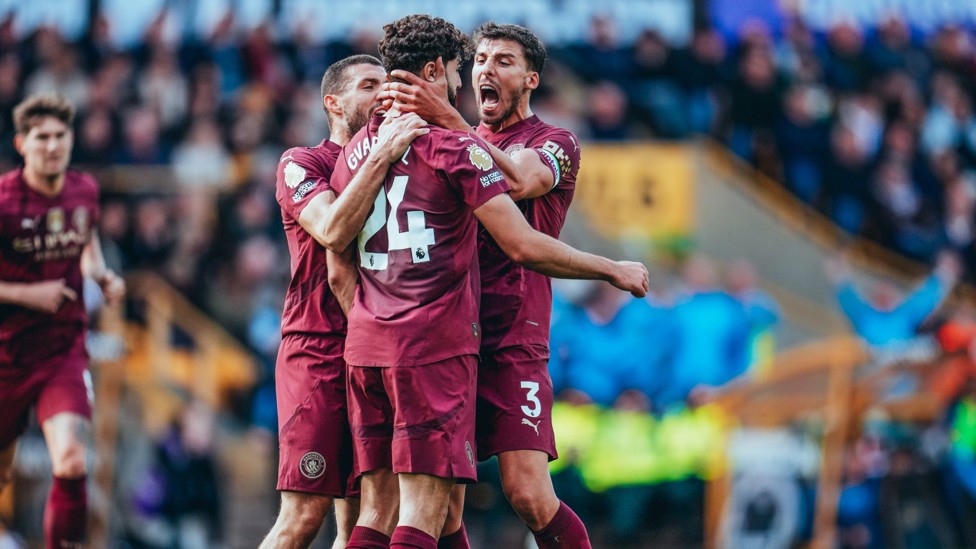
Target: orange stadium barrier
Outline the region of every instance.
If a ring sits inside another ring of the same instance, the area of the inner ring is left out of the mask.
[[[853,336],[841,336],[798,347],[778,355],[768,376],[761,380],[752,380],[727,386],[713,401],[737,419],[743,427],[776,428],[811,420],[819,421],[823,431],[820,448],[820,465],[815,508],[813,538],[808,547],[812,549],[828,549],[835,546],[837,509],[842,479],[843,458],[851,442],[858,436],[861,422],[868,410],[879,410],[895,421],[935,421],[944,406],[933,389],[940,383],[946,368],[952,365],[954,357],[946,356],[913,358],[909,355],[891,362],[878,363],[860,340]],[[706,495],[706,538],[709,547],[721,547],[721,525],[731,489],[731,474],[710,481]],[[910,394],[893,396],[888,393],[894,380],[901,376],[909,376],[917,382],[917,388]]]

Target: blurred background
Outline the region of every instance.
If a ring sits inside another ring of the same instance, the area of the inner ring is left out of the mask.
[[[653,293],[639,301],[595,282],[556,282],[550,370],[558,395],[554,416],[561,459],[551,464],[557,491],[587,522],[595,547],[976,548],[976,456],[976,304],[971,284],[976,278],[976,2],[931,0],[841,1],[837,0],[410,0],[0,0],[0,169],[16,167],[11,110],[27,94],[57,91],[78,105],[73,165],[95,173],[103,187],[102,244],[110,265],[127,275],[131,295],[123,308],[101,309],[96,288],[87,296],[94,312],[90,346],[96,383],[96,450],[91,458],[91,546],[133,548],[255,547],[274,521],[278,505],[273,373],[289,262],[274,190],[276,160],[286,147],[315,145],[329,134],[318,88],[327,65],[352,53],[374,53],[385,23],[412,12],[439,14],[468,32],[485,20],[524,24],[543,37],[551,55],[531,107],[544,121],[573,130],[584,143],[578,188],[563,239],[586,250],[648,262]],[[38,546],[50,463],[37,429],[20,440],[14,485],[0,496],[0,547]],[[467,528],[475,548],[526,547],[526,531],[501,495],[494,462],[481,467],[482,483],[468,489]],[[460,103],[469,121],[476,121],[467,69]],[[315,547],[328,547],[333,525],[326,525]]]

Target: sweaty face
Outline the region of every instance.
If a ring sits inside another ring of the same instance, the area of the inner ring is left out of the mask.
[[[53,117],[45,117],[26,134],[18,139],[17,147],[18,151],[23,157],[26,169],[41,177],[50,178],[59,176],[66,171],[70,158],[73,142],[73,135],[71,129],[62,121]]]
[[[343,110],[344,121],[350,136],[355,135],[360,129],[366,125],[373,114],[381,105],[378,99],[382,84],[386,78],[385,70],[379,66],[368,64],[353,65],[347,69],[347,83],[343,91],[338,98]]]
[[[472,72],[472,81],[481,121],[489,125],[497,125],[509,118],[516,112],[527,89],[527,84],[531,75],[520,44],[509,40],[497,39],[484,39],[479,44],[475,54]]]
[[[462,85],[462,82],[460,72],[460,61],[457,59],[453,59],[445,65],[446,76],[448,88],[447,90],[449,102],[455,107],[457,107],[457,95]]]

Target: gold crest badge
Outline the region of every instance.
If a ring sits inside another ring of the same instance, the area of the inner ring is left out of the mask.
[[[467,150],[469,153],[469,160],[471,164],[483,171],[487,171],[493,168],[493,161],[490,155],[482,148],[476,144],[468,146]]]
[[[65,224],[65,219],[64,210],[61,208],[51,208],[47,214],[47,229],[49,233],[59,233],[63,231]]]

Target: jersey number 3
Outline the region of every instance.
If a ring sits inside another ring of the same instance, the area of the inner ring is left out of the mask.
[[[429,247],[435,244],[434,230],[426,227],[425,213],[419,210],[407,211],[407,231],[401,233],[397,216],[397,212],[404,198],[409,176],[402,175],[394,178],[391,188],[387,193],[379,192],[374,202],[372,211],[358,237],[358,245],[361,267],[371,270],[385,270],[388,266],[388,252],[392,250],[410,250],[413,264],[430,261]],[[365,249],[366,243],[386,226],[388,241],[387,252],[370,252]],[[391,209],[387,217],[387,199]]]

